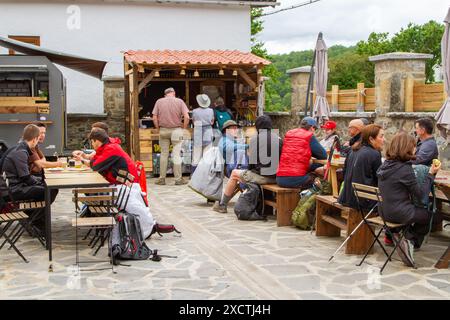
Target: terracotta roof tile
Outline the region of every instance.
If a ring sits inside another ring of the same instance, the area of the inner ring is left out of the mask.
[[[267,65],[272,63],[251,53],[247,53],[236,50],[137,50],[139,51],[129,50],[124,53],[125,59],[129,62],[152,64],[166,64],[170,65],[177,64],[183,65],[192,64],[221,64],[225,65],[230,64],[246,64],[253,65],[258,64]]]

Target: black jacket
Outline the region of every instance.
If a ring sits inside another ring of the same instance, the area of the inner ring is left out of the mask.
[[[42,180],[34,175],[30,174],[28,160],[32,153],[27,143],[22,141],[5,157],[3,165],[1,170],[5,172],[10,184],[10,189],[13,193],[25,186],[42,185]]]
[[[262,176],[271,176],[275,177],[278,166],[282,148],[282,140],[277,134],[267,129],[258,130],[258,134],[250,139],[249,146],[249,170]]]
[[[381,153],[368,145],[363,145],[358,151],[351,151],[345,162],[344,185],[342,192],[339,197],[338,202],[344,205],[357,209],[357,200],[354,194],[352,183],[358,183],[371,186],[377,186],[377,182],[378,182],[376,173],[381,164]],[[361,207],[365,209],[371,209],[376,202],[368,200],[363,200],[361,203]]]
[[[419,209],[414,205],[411,198],[413,196],[418,199],[422,199],[430,192],[434,179],[434,175],[428,174],[422,187],[420,188],[413,170],[411,162],[403,162],[390,160],[386,160],[378,171],[378,185],[383,199],[382,206],[382,215],[387,221],[395,223],[402,223],[409,224],[413,218],[415,211]]]

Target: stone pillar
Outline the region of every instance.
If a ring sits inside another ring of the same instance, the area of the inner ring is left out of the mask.
[[[405,87],[408,78],[412,78],[416,82],[425,83],[425,61],[434,57],[430,54],[408,53],[395,52],[369,57],[369,61],[375,62],[375,85],[376,107],[377,115],[383,117],[389,112],[405,112]]]
[[[306,96],[308,84],[311,69],[310,65],[297,68],[287,70],[287,74],[289,74],[291,78],[291,93],[292,91],[291,100],[291,112],[293,116],[297,116],[299,112],[303,114],[305,109]]]
[[[121,138],[123,148],[126,149],[125,142],[125,117],[124,94],[124,79],[119,77],[120,78],[114,78],[110,77],[103,80],[104,84],[104,109],[107,116],[107,122],[110,129],[109,129],[111,136]]]

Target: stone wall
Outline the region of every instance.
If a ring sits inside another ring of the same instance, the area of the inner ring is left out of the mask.
[[[67,148],[71,150],[79,149],[90,131],[93,123],[98,121],[105,122],[109,125],[109,130],[110,136],[121,138],[123,148],[126,148],[125,141],[125,118],[124,95],[124,84],[123,79],[116,79],[104,80],[104,114],[68,114],[68,124],[67,133],[68,139],[67,144]]]
[[[386,145],[390,142],[393,136],[400,130],[413,133],[416,119],[427,117],[434,121],[435,112],[405,112],[405,82],[407,78],[411,78],[415,81],[425,83],[425,61],[431,55],[402,53],[392,53],[384,55],[374,56],[369,59],[375,63],[375,80],[376,112],[331,112],[331,119],[337,122],[337,130],[344,141],[350,140],[347,131],[348,124],[352,119],[361,118],[366,118],[372,123],[381,124],[385,131]],[[288,130],[298,127],[299,121],[303,118],[306,99],[306,92],[310,71],[310,67],[301,67],[286,71],[290,74],[292,81],[292,108],[290,112],[279,112],[265,113],[271,116],[275,128],[280,130],[282,138]],[[436,132],[434,133],[439,148],[440,158],[445,169],[450,169],[450,145]],[[323,131],[319,130],[316,135],[320,140],[323,136]]]

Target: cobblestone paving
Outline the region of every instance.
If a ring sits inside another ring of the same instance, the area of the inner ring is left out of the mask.
[[[26,264],[11,250],[4,248],[0,251],[0,299],[226,299],[450,299],[450,270],[439,270],[432,267],[450,240],[449,230],[433,235],[420,251],[414,254],[419,267],[416,271],[406,267],[397,258],[386,267],[382,277],[378,271],[384,260],[379,248],[361,267],[356,266],[361,257],[340,253],[329,263],[328,259],[344,238],[317,238],[314,234],[291,227],[276,227],[276,220],[250,222],[237,220],[231,207],[228,214],[220,214],[212,211],[206,200],[192,191],[186,186],[174,186],[170,178],[167,186],[157,186],[151,178],[149,185],[151,211],[160,223],[173,223],[182,232],[182,236],[167,234],[162,237],[154,236],[147,242],[150,248],[159,250],[159,254],[174,255],[178,258],[163,258],[161,262],[145,261],[133,261],[126,263],[132,266],[117,266],[115,275],[109,270],[82,272],[79,277],[72,266],[75,260],[75,233],[70,224],[74,211],[70,191],[62,191],[53,206],[53,231],[54,253],[53,272],[48,272],[48,254],[37,241],[25,235],[18,244],[31,263]],[[105,259],[107,253],[103,248],[95,258],[84,241],[81,252],[83,259]],[[88,267],[109,266],[99,262]]]

